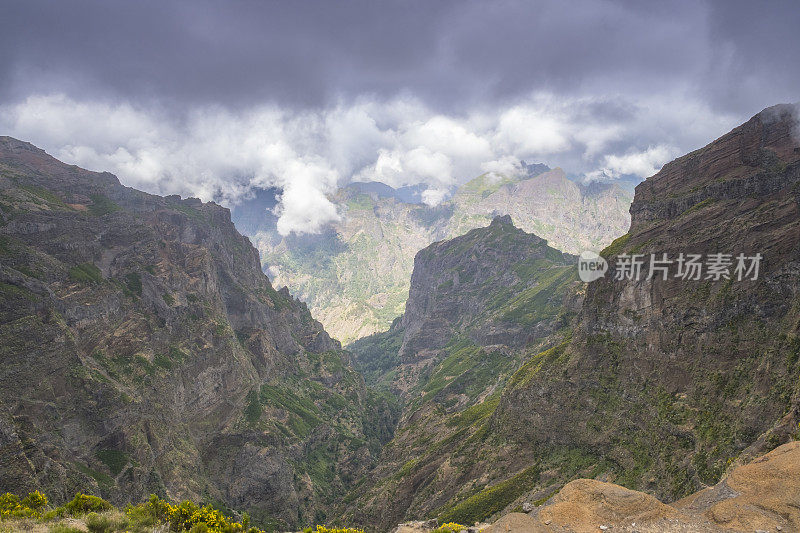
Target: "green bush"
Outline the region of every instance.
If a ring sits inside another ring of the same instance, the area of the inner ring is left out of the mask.
[[[137,272],[132,272],[125,275],[125,282],[126,288],[132,293],[141,296],[142,294],[142,286],[141,277]]]
[[[53,520],[57,518],[62,518],[66,516],[66,509],[62,506],[58,507],[47,511],[42,514],[42,521],[49,521]]]
[[[192,527],[189,531],[189,533],[208,533],[209,531],[208,525],[204,523],[199,523],[192,526]]]
[[[107,501],[96,496],[79,493],[75,495],[74,499],[65,505],[66,512],[74,516],[80,516],[92,512],[99,512],[113,509],[113,506]]]
[[[125,514],[135,526],[141,526],[146,527],[169,521],[172,508],[168,503],[152,493],[147,502],[136,506],[130,505],[126,506]]]

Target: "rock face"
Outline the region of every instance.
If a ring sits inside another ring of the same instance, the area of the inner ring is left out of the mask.
[[[556,248],[572,253],[588,249],[600,250],[629,226],[630,194],[617,186],[596,184],[587,188],[570,181],[561,169],[550,170],[544,165],[529,165],[526,174],[517,178],[483,175],[461,186],[452,198],[436,207],[428,207],[383,184],[353,184],[340,190],[332,197],[343,217],[342,221],[329,227],[322,235],[291,235],[282,239],[272,228],[253,226],[251,210],[244,206],[233,210],[236,223],[249,230],[276,285],[286,285],[304,301],[334,337],[347,344],[368,334],[386,330],[394,318],[403,313],[415,254],[433,242],[462,235],[472,229],[485,226],[497,215],[510,215],[517,227],[546,239]]]
[[[575,281],[574,270],[576,258],[547,246],[547,241],[514,227],[511,216],[497,216],[487,228],[473,230],[464,236],[432,244],[416,255],[409,296],[400,326],[405,331],[399,353],[402,360],[410,360],[442,348],[455,335],[469,330],[475,341],[482,345],[501,344],[514,348],[526,345],[534,338],[544,337],[553,331],[555,319],[539,321],[525,320],[524,311],[520,309],[517,317],[509,307],[517,296],[519,305],[526,298],[519,295],[531,288],[541,289],[541,278],[545,273],[554,275],[561,284]],[[550,305],[559,309],[564,301],[556,298]]]
[[[214,501],[251,514],[260,523],[288,526],[323,518],[334,497],[368,466],[381,438],[375,428],[388,413],[375,405],[338,345],[287,290],[275,291],[261,269],[258,253],[234,228],[227,209],[197,200],[154,196],[121,186],[114,176],[62,164],[30,144],[0,136],[0,479],[0,491],[45,490],[56,503],[81,490],[92,490],[115,501],[141,500],[151,492]]]

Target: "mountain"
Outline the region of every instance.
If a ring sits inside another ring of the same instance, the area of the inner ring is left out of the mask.
[[[340,346],[287,290],[276,291],[262,272],[257,251],[235,229],[227,209],[195,199],[153,196],[122,186],[112,174],[91,172],[61,163],[30,144],[0,136],[0,400],[0,492],[42,490],[58,504],[80,491],[90,491],[119,503],[141,500],[150,493],[213,502],[224,508],[250,512],[257,523],[283,528],[323,521],[333,502],[366,470],[394,423],[391,404],[367,389]]]
[[[433,208],[418,202],[420,190],[396,189],[377,183],[355,183],[339,190],[331,198],[343,216],[342,221],[328,226],[321,234],[280,236],[267,226],[253,230],[253,225],[246,221],[248,210],[236,207],[233,211],[234,221],[254,242],[275,284],[287,286],[300,297],[334,337],[345,343],[388,328],[394,318],[404,312],[415,253],[433,242],[462,235],[471,229],[485,226],[497,215],[510,214],[516,226],[548,240],[555,247],[574,254],[587,249],[600,250],[629,226],[627,210],[631,200],[629,193],[613,184],[579,185],[568,179],[561,169],[550,170],[544,165],[526,165],[524,175],[514,178],[485,174],[459,187],[452,198]]]
[[[487,419],[499,402],[503,390],[516,369],[541,349],[552,349],[570,336],[568,325],[581,300],[581,282],[577,279],[576,257],[551,248],[544,239],[514,227],[510,215],[495,218],[488,227],[474,229],[462,236],[430,245],[416,254],[406,313],[394,323],[389,331],[368,336],[350,345],[355,364],[371,385],[393,391],[403,401],[402,415],[393,440],[383,448],[378,465],[355,488],[355,504],[341,510],[347,521],[386,528],[405,519],[425,517],[447,503],[464,486],[488,475],[499,475],[506,467],[500,464],[475,464],[476,456],[500,460],[499,450],[484,447]],[[475,453],[465,462],[458,462],[468,450]]]
[[[521,270],[514,262],[528,237],[511,228],[501,239],[502,218],[487,229],[470,232],[466,241],[452,240],[418,254],[406,314],[387,331],[352,344],[355,361],[371,382],[395,390],[405,400],[400,423],[369,476],[356,485],[356,505],[345,511],[349,520],[388,527],[395,522],[426,517],[469,524],[505,514],[528,502],[543,503],[572,479],[587,478],[612,482],[671,502],[718,483],[731,465],[742,463],[800,435],[800,149],[795,106],[779,106],[765,110],[708,146],[673,161],[636,188],[630,229],[600,253],[611,266],[605,276],[587,284],[548,283],[559,278],[557,265],[533,262]],[[679,255],[699,254],[706,267],[699,280],[678,278]],[[457,295],[447,295],[447,284],[468,272],[484,272],[485,293],[469,285]],[[762,258],[757,276],[736,271],[737,255]],[[636,253],[644,259],[643,276],[628,275],[623,262]],[[650,254],[674,263],[648,277]],[[494,273],[511,271],[519,275],[506,292]],[[728,276],[714,274],[713,259],[731,261]],[[497,317],[529,317],[518,331]],[[519,306],[500,315],[495,305]],[[453,331],[458,336],[445,345],[440,344]],[[541,283],[520,290],[533,277]]]
[[[672,162],[636,188],[630,230],[602,253],[615,265],[623,253],[678,259],[679,254],[701,254],[706,262],[711,254],[733,254],[730,279],[715,279],[709,270],[697,281],[676,278],[678,265],[673,265],[666,280],[659,275],[638,280],[612,274],[589,284],[572,340],[558,360],[548,359],[540,366],[520,369],[521,385],[505,393],[494,416],[492,430],[525,449],[568,447],[606,462],[620,483],[672,500],[717,481],[733,459],[769,449],[789,439],[798,428],[800,396],[800,186],[800,142],[796,136],[797,114],[795,106],[779,106],[767,109],[713,143]],[[734,270],[736,254],[764,256],[757,278],[738,280]]]
[[[56,503],[87,489],[117,502],[140,501],[149,493],[206,501],[231,510],[251,512],[257,524],[286,529],[329,520],[386,531],[402,520],[425,518],[467,524],[510,516],[498,527],[509,531],[514,512],[532,506],[532,520],[579,529],[609,512],[626,521],[634,515],[602,506],[635,501],[649,518],[708,523],[740,530],[792,525],[797,499],[779,479],[791,475],[796,446],[786,445],[757,461],[751,460],[800,437],[800,149],[797,107],[776,105],[710,144],[670,163],[635,189],[629,230],[600,252],[609,270],[591,283],[578,282],[577,258],[514,224],[512,213],[451,239],[419,245],[404,311],[387,329],[354,342],[348,354],[285,288],[277,292],[262,271],[259,254],[234,227],[228,209],[198,200],[153,196],[124,187],[111,174],[90,172],[59,162],[27,143],[0,137],[0,491],[45,490]],[[345,190],[352,211],[374,222],[368,243],[389,242],[378,215],[392,209],[409,220],[425,215],[427,226],[463,227],[466,201],[455,199],[437,211]],[[501,192],[513,207],[513,189],[564,186],[557,170],[513,183],[482,178],[461,194],[479,204]],[[350,244],[333,227],[303,252],[321,269],[330,267]],[[701,276],[686,275],[698,255]],[[758,471],[764,461],[783,466]]]

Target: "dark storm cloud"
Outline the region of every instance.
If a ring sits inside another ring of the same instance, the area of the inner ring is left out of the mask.
[[[345,5],[334,2],[135,2],[13,2],[6,6],[2,24],[2,77],[6,95],[24,95],[32,88],[40,89],[57,80],[73,80],[72,90],[110,93],[116,95],[165,98],[180,101],[211,101],[234,105],[270,100],[290,104],[321,104],[340,93],[369,92],[384,94],[401,88],[418,73],[435,74],[431,51],[437,47],[439,27],[453,3],[381,4],[374,2],[351,2]]]
[[[526,1],[494,0],[209,1],[0,0],[0,132],[31,141],[71,164],[117,173],[124,184],[163,194],[175,193],[232,204],[261,187],[281,189],[278,231],[314,232],[342,216],[326,195],[349,181],[382,181],[393,186],[424,184],[423,200],[434,205],[457,184],[485,172],[508,175],[520,171],[523,161],[544,162],[586,179],[639,180],[655,173],[666,161],[709,142],[768,105],[799,99],[800,11],[796,2],[571,0]]]
[[[513,99],[539,89],[571,94],[580,90],[650,91],[659,86],[687,85],[726,106],[752,106],[758,96],[746,83],[754,77],[769,76],[774,84],[769,96],[783,97],[800,83],[797,67],[790,60],[797,57],[800,10],[795,3],[612,2],[416,1],[390,2],[362,1],[338,2],[118,2],[105,0],[92,2],[6,1],[0,19],[0,87],[5,98],[16,98],[57,85],[65,92],[137,99],[155,98],[173,102],[215,102],[231,107],[267,101],[296,106],[318,106],[368,93],[384,99],[408,92],[435,107],[452,108]]]

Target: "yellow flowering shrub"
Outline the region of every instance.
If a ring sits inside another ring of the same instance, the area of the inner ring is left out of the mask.
[[[8,492],[0,495],[0,519],[21,518],[37,518],[41,516],[42,511],[47,504],[47,498],[40,491],[35,491],[30,493],[21,500],[14,494]]]
[[[21,499],[12,493],[0,494],[0,519],[36,518],[45,522],[66,516],[86,516],[86,521],[90,531],[115,531],[130,530],[137,531],[165,524],[172,533],[266,533],[260,529],[248,526],[250,521],[248,514],[243,514],[241,522],[234,521],[210,505],[200,506],[189,500],[173,504],[155,495],[151,495],[146,502],[136,505],[127,505],[125,509],[125,517],[121,519],[101,512],[115,509],[108,501],[95,496],[79,493],[65,506],[45,511],[48,505],[48,501],[45,495],[37,490]],[[308,527],[304,533],[364,533],[363,529],[349,528],[329,528],[323,525],[317,525],[315,531]],[[462,527],[455,524],[445,524],[455,526],[451,529],[442,530],[438,533],[458,533]]]
[[[449,522],[442,525],[431,533],[458,533],[462,530],[467,528],[466,526],[458,524],[453,522]]]
[[[364,533],[362,529],[350,528],[328,528],[323,525],[316,525],[316,533]]]
[[[177,532],[190,531],[194,533],[231,533],[244,532],[246,528],[241,523],[232,521],[225,516],[222,512],[209,505],[200,506],[190,501],[185,501],[178,504],[172,504],[152,494],[147,503],[134,506],[129,505],[126,509],[126,514],[131,520],[143,525],[154,525],[158,523],[168,523],[171,531]],[[261,533],[256,528],[250,528],[247,533]]]
[[[37,490],[30,493],[24,498],[19,502],[23,505],[40,512],[47,506],[48,502],[47,497],[40,491]]]

